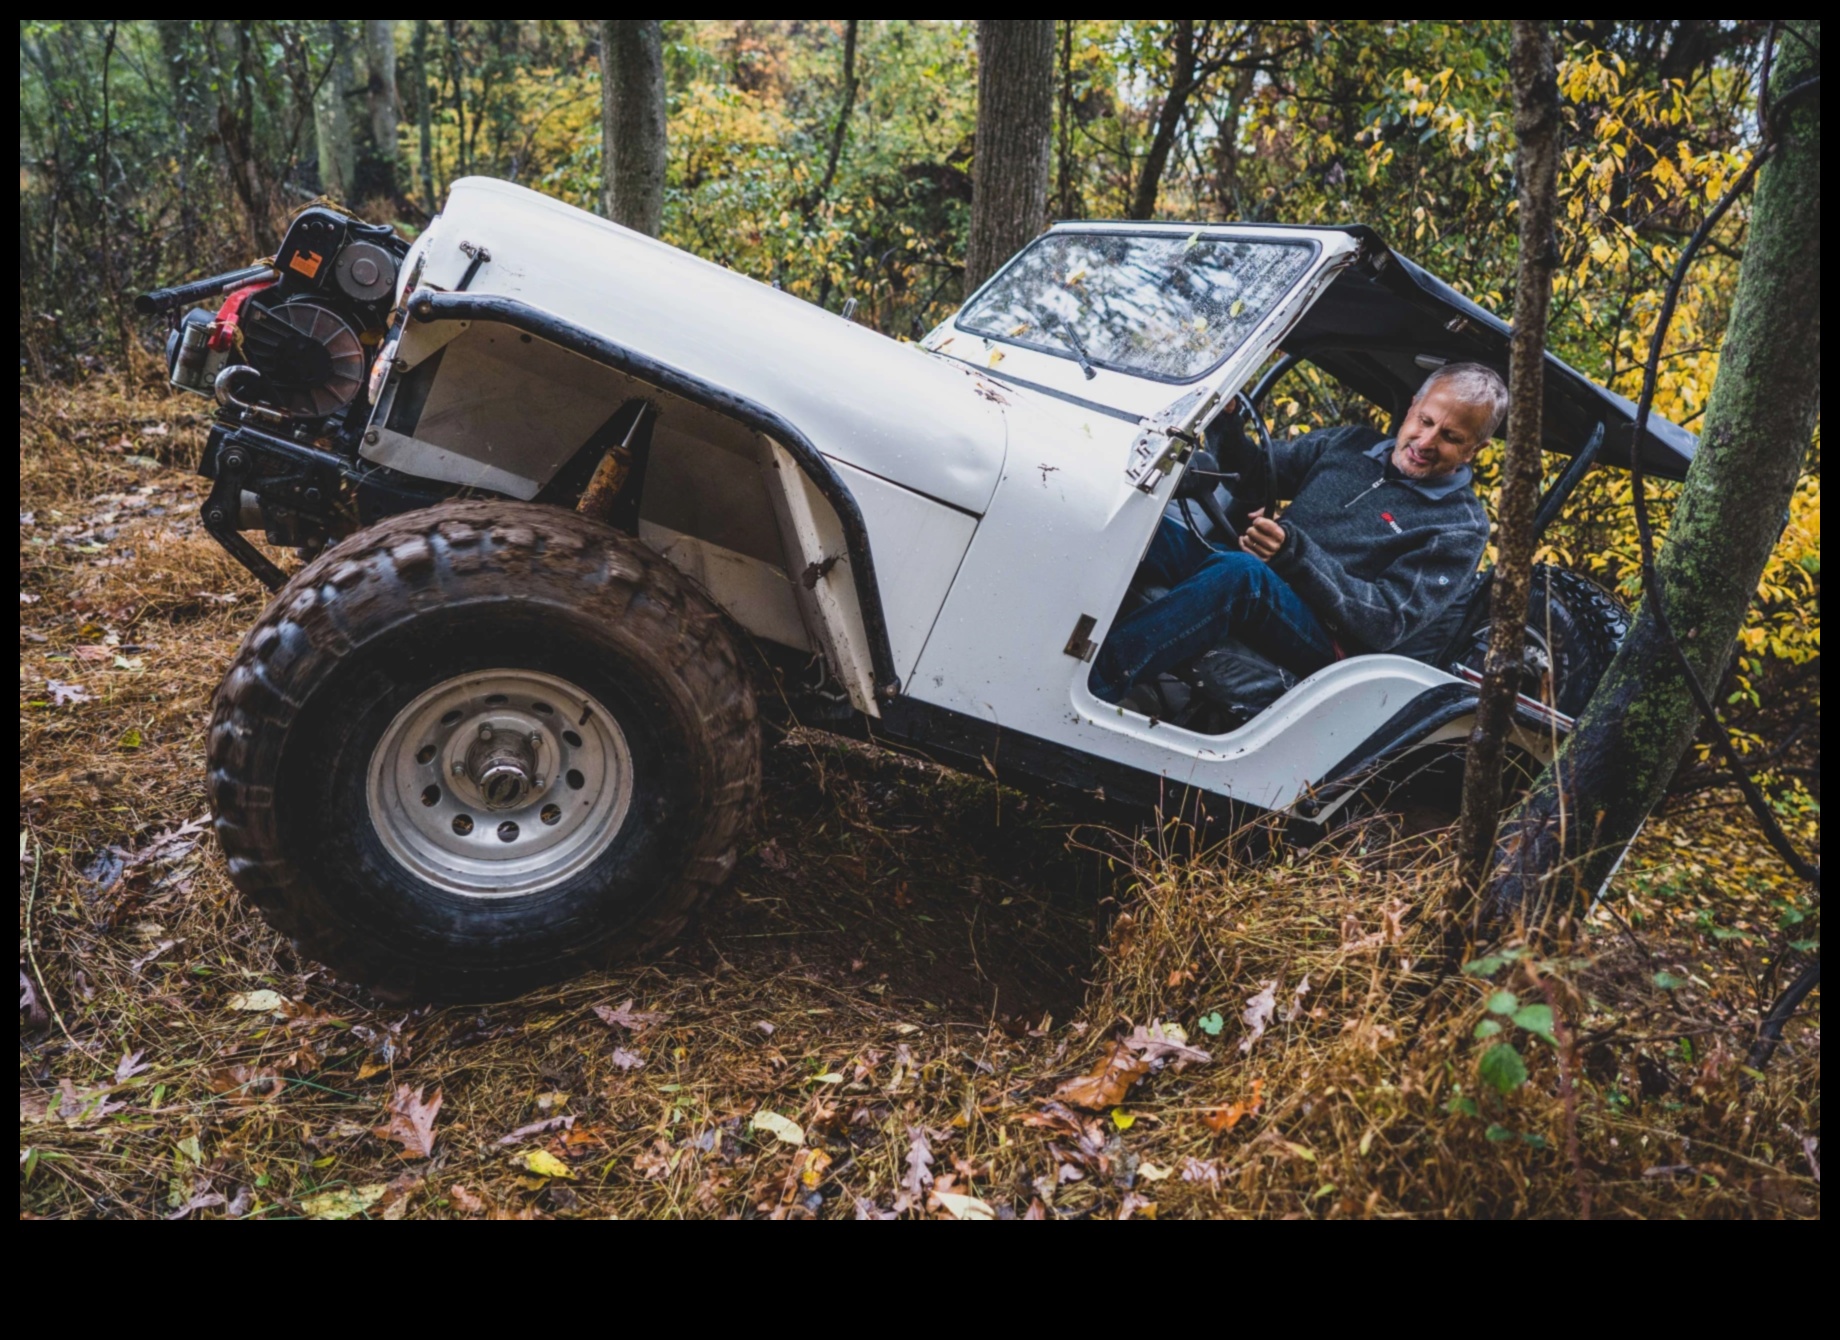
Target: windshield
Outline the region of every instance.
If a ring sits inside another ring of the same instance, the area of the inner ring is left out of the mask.
[[[1093,365],[1164,381],[1187,382],[1219,366],[1308,269],[1317,248],[1313,242],[1206,238],[1199,235],[1106,233],[1051,233],[1032,244],[957,316],[962,330],[1078,361],[1082,351]]]

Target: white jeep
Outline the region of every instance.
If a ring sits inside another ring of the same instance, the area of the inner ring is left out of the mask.
[[[1431,367],[1471,359],[1506,371],[1507,327],[1360,228],[1067,222],[1032,243],[918,346],[888,338],[806,302],[518,186],[468,178],[416,242],[322,206],[302,211],[271,262],[143,297],[150,313],[225,294],[221,307],[177,315],[169,347],[172,380],[221,404],[205,455],[207,528],[278,594],[245,642],[214,700],[208,773],[217,831],[238,888],[307,954],[391,993],[455,998],[500,995],[660,941],[730,874],[760,781],[757,691],[799,721],[902,744],[974,770],[1150,806],[1211,798],[1327,823],[1375,778],[1454,767],[1471,724],[1487,574],[1406,654],[1354,655],[1248,701],[1200,659],[1175,677],[1176,705],[1154,717],[1094,697],[1088,664],[1122,610],[1143,597],[1134,573],[1166,508],[1224,516],[1255,502],[1188,470],[1209,421],[1231,409],[1263,431],[1258,408],[1283,374],[1305,360],[1386,413],[1400,412]],[[1579,575],[1542,570],[1514,748],[1527,768],[1548,759],[1623,634],[1621,607]],[[1542,500],[1544,527],[1591,465],[1628,462],[1632,405],[1549,359],[1545,447],[1570,459]],[[1695,448],[1692,435],[1656,419],[1639,447],[1649,472],[1680,478]],[[251,529],[312,559],[289,578],[243,535]]]

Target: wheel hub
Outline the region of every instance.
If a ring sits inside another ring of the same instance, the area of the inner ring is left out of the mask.
[[[565,680],[535,671],[504,669],[477,672],[447,680],[418,696],[391,721],[374,749],[366,794],[375,833],[391,856],[424,880],[456,893],[484,897],[530,894],[558,884],[584,869],[613,843],[630,809],[634,782],[631,754],[619,724],[595,698]]]
[[[535,755],[542,742],[542,735],[536,731],[524,737],[487,726],[481,728],[478,739],[467,752],[465,773],[480,795],[486,807],[495,811],[516,809],[524,805],[533,790],[541,789],[544,779],[537,773]]]

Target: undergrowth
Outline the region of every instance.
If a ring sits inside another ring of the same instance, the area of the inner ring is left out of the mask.
[[[27,1217],[1600,1217],[1819,1216],[1819,996],[1762,1075],[1742,1066],[1759,1011],[1816,943],[1818,912],[1717,801],[1651,823],[1600,912],[1539,953],[1513,943],[1451,972],[1429,906],[1450,875],[1440,832],[1402,839],[1377,823],[1273,859],[1225,841],[1201,851],[1178,825],[1133,836],[1089,825],[1092,817],[883,751],[796,732],[769,747],[765,811],[730,892],[674,950],[655,961],[486,1007],[392,1007],[300,960],[235,898],[206,828],[201,753],[210,692],[265,597],[197,525],[200,403],[102,382],[21,392],[21,1211]]]

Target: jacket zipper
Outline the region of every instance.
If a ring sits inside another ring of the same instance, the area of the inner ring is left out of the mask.
[[[1344,503],[1343,509],[1346,510],[1382,486],[1386,481],[1384,474],[1380,478],[1375,480],[1368,488],[1362,491]]]

